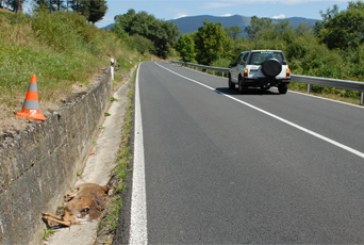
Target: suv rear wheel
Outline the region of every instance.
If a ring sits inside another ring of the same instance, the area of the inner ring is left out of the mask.
[[[278,90],[280,94],[286,94],[288,89],[288,84],[284,83],[283,83],[278,86]]]
[[[235,89],[235,85],[231,80],[231,76],[229,73],[228,83],[229,89],[233,89],[231,90]]]
[[[239,93],[242,93],[247,90],[245,89],[247,88],[245,84],[244,83],[244,79],[241,77],[239,77],[238,88]]]

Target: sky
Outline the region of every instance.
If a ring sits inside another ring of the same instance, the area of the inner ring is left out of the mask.
[[[108,10],[103,19],[95,24],[99,27],[104,27],[114,22],[114,15],[125,14],[129,9],[133,9],[137,11],[145,11],[159,19],[168,20],[188,16],[204,15],[223,16],[240,15],[249,17],[254,16],[276,18],[301,17],[316,19],[321,20],[320,11],[325,11],[336,3],[340,10],[345,10],[350,0],[107,0]]]

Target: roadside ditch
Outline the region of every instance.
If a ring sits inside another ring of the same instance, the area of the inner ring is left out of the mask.
[[[67,99],[58,110],[45,112],[47,120],[43,122],[28,122],[27,128],[22,131],[7,132],[0,137],[0,244],[57,244],[57,236],[62,236],[60,244],[92,244],[102,240],[102,244],[110,244],[118,222],[117,215],[121,202],[121,194],[126,187],[126,183],[117,179],[125,179],[130,170],[130,138],[127,132],[132,130],[132,105],[129,101],[132,95],[133,82],[130,76],[113,95],[113,83],[110,77],[110,72],[107,68],[96,78],[94,83],[85,91],[76,94]],[[76,225],[55,232],[45,229],[45,225],[41,219],[41,212],[54,211],[63,201],[63,195],[77,184],[88,182],[100,184],[106,184],[111,178],[115,179],[114,183],[115,191],[105,216],[99,228],[99,222],[92,222],[93,228],[88,230],[87,225]],[[77,237],[80,238],[79,234],[88,234],[87,239],[92,239],[91,243],[85,238],[80,240],[71,240]],[[44,241],[43,238],[48,236],[50,240]],[[91,233],[84,233],[84,229]]]

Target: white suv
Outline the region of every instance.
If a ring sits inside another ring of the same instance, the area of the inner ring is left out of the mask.
[[[291,77],[291,72],[288,66],[282,51],[278,50],[251,50],[242,52],[240,54],[230,69],[229,74],[229,79],[228,83],[230,89],[235,89],[237,83],[239,92],[242,92],[249,87],[259,87],[263,90],[266,90],[273,86],[278,86],[279,94],[286,94]]]

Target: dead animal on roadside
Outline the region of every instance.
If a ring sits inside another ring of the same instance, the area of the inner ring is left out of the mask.
[[[65,207],[62,215],[59,215],[51,213],[42,213],[43,220],[47,223],[48,227],[54,227],[54,224],[68,227],[74,224],[81,224],[98,218],[106,207],[106,203],[108,199],[108,192],[111,186],[102,186],[97,184],[89,183],[85,183],[77,187],[75,191],[69,193],[64,196],[65,202]]]

